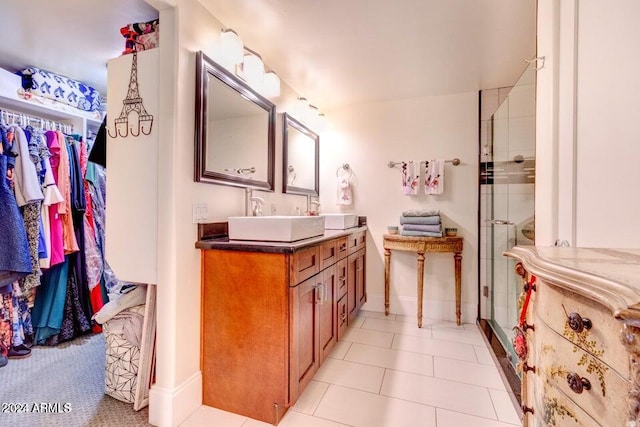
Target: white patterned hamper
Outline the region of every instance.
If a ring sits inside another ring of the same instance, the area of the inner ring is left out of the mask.
[[[124,402],[134,403],[135,399],[137,381],[141,355],[138,339],[137,346],[133,344],[124,329],[129,327],[128,334],[136,334],[139,338],[142,334],[142,321],[145,311],[145,304],[125,309],[103,325],[103,331],[105,338],[106,353],[105,368],[105,394]],[[129,320],[139,318],[139,330],[132,331],[131,327],[137,329],[138,323]]]

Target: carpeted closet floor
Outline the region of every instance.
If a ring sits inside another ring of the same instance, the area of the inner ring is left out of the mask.
[[[0,368],[0,426],[62,426],[66,427],[105,426],[131,427],[136,426],[148,426],[148,407],[137,412],[133,410],[133,404],[124,403],[104,394],[105,341],[102,334],[89,334],[54,347],[37,346],[33,348],[31,356],[24,359],[11,359],[5,367]]]

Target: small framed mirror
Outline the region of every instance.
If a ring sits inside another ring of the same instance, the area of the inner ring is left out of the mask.
[[[319,196],[319,136],[299,121],[292,117],[288,113],[283,113],[283,193],[295,194]]]
[[[275,123],[276,111],[275,105],[254,90],[244,82],[200,52],[196,56],[196,108],[194,181],[253,188],[270,191],[274,190]]]

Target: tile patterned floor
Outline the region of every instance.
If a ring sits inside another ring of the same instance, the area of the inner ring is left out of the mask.
[[[458,326],[451,322],[423,319],[423,329],[417,328],[414,316],[389,315],[386,319],[383,313],[364,311],[346,333],[344,340],[338,343],[303,394],[282,420],[278,427],[459,427],[463,426],[486,427],[508,427],[521,424],[513,403],[480,332],[474,324]],[[269,427],[269,424],[202,405],[181,427]]]

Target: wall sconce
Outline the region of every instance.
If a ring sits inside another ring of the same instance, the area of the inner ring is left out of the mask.
[[[254,51],[245,46],[236,32],[230,29],[221,30],[220,41],[220,52],[219,56],[223,62],[222,65],[236,75],[245,81],[256,90],[267,97],[278,97],[280,94],[280,80],[276,73],[269,69],[265,73],[265,65],[260,55]]]

